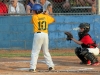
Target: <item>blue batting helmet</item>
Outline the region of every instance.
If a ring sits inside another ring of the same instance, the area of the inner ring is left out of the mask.
[[[37,13],[36,14],[42,13],[40,12],[43,12],[43,7],[39,4],[34,4],[32,8],[30,9],[33,10]]]

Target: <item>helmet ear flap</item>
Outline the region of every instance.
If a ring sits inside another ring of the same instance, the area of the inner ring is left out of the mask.
[[[38,14],[44,11],[42,10],[44,9],[41,9],[34,12],[37,14]]]

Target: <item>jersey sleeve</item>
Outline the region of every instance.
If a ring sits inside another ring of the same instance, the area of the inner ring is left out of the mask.
[[[50,24],[54,22],[55,22],[55,20],[52,16],[48,15],[47,14],[47,18],[48,24]]]

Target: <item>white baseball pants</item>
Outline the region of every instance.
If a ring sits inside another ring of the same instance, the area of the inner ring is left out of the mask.
[[[42,33],[34,33],[33,43],[31,55],[30,68],[30,69],[34,69],[35,70],[36,69],[37,61],[39,54],[39,53],[41,49],[42,46],[42,48],[45,60],[46,63],[48,67],[54,67],[54,64],[52,60],[51,56],[49,52],[48,45],[49,45],[48,34],[46,33],[40,32]]]

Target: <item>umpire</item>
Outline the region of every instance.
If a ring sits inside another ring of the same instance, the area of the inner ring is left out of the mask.
[[[74,39],[71,33],[69,32],[65,32],[65,33],[67,36],[67,40],[72,40],[76,43],[80,45],[81,45],[81,47],[77,47],[75,50],[75,53],[80,60],[81,60],[80,64],[94,65],[96,66],[99,65],[98,59],[97,59],[96,55],[100,54],[99,53],[99,48],[97,48],[97,46],[95,42],[94,42],[92,38],[88,33],[90,30],[90,24],[88,23],[81,23],[79,26],[79,33],[78,31],[79,40]]]

